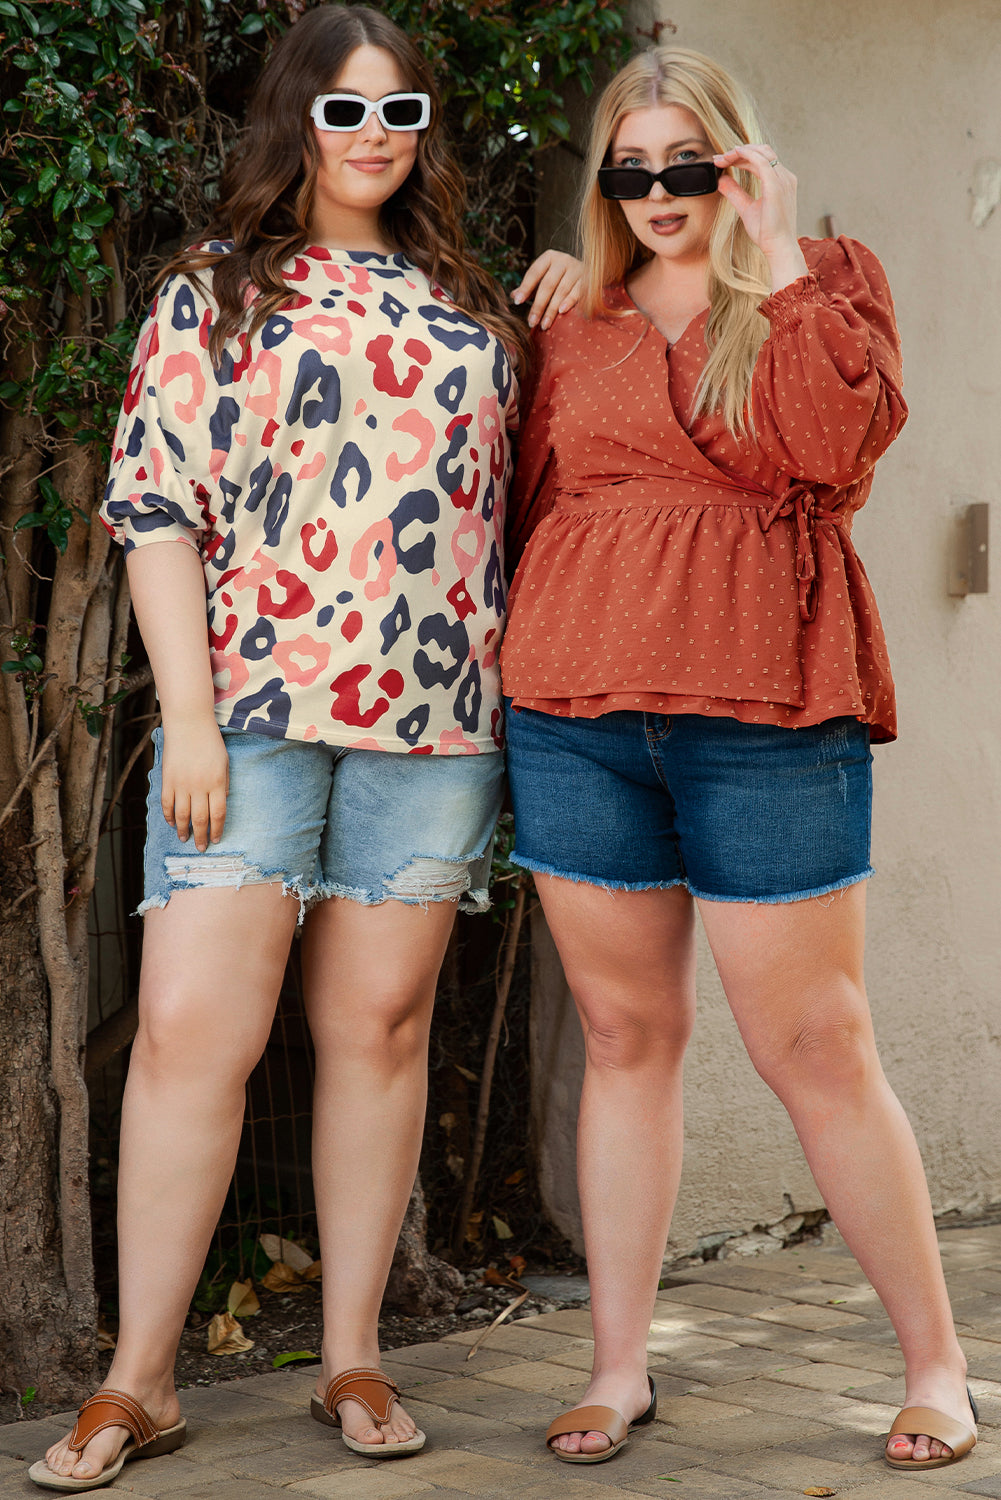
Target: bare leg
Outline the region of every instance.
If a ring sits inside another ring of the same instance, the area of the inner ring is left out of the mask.
[[[578,1007],[585,1038],[586,1064],[578,1126],[578,1178],[590,1280],[595,1349],[592,1379],[579,1404],[608,1404],[632,1421],[649,1402],[646,1343],[681,1171],[683,1126],[682,1063],[694,1018],[693,904],[684,890],[613,891],[556,877],[537,878],[540,897]],[[562,1436],[554,1441],[563,1451],[596,1453],[609,1446],[607,1436],[592,1432]]]
[[[754,1066],[787,1107],[824,1202],[885,1307],[898,1336],[906,1365],[906,1404],[933,1407],[971,1427],[973,1420],[965,1389],[966,1364],[956,1338],[921,1160],[911,1127],[882,1070],[876,1051],[862,971],[866,887],[860,884],[830,897],[778,905],[701,902],[700,911],[727,995]],[[892,1439],[892,1457],[922,1459],[950,1452],[940,1443],[919,1435]]]
[[[162,1428],[180,1419],[172,1378],[176,1349],[232,1173],[244,1115],[246,1080],[267,1041],[298,910],[296,900],[282,896],[280,885],[256,885],[237,890],[200,890],[175,893],[166,908],[150,911],[145,918],[139,1030],[133,1046],[123,1106],[119,1180],[120,1332],[106,1386],[133,1394]],[[129,1433],[116,1426],[99,1433],[78,1456],[62,1440],[47,1451],[46,1460],[53,1472],[85,1479],[101,1471],[116,1456]]]
[[[308,1015],[316,1052],[313,1152],[314,1183],[323,1263],[324,1328],[323,1365],[316,1389],[321,1398],[331,1377],[350,1367],[379,1365],[378,1316],[395,1246],[418,1169],[426,1101],[428,1036],[437,978],[455,915],[456,902],[433,903],[424,908],[391,901],[373,907],[334,897],[313,910],[307,918],[304,945],[304,974]],[[337,1408],[345,1432],[360,1443],[401,1442],[415,1435],[415,1424],[398,1403],[381,1430],[359,1404],[348,1400]]]

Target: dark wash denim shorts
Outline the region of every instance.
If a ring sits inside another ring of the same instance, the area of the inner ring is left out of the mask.
[[[783,903],[825,895],[870,877],[871,761],[868,726],[848,716],[797,729],[739,722],[731,718],[618,711],[592,719],[562,717],[509,706],[506,718],[508,772],[515,813],[514,862],[530,870],[623,891],[684,886],[696,897],[713,901]]]

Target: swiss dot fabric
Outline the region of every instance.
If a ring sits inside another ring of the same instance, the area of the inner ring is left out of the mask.
[[[795,727],[849,714],[870,724],[874,740],[892,739],[896,732],[894,690],[876,599],[851,540],[851,518],[869,496],[874,464],[905,423],[898,338],[887,279],[875,255],[854,240],[801,240],[810,273],[760,304],[771,327],[754,369],[751,405],[753,436],[734,438],[717,413],[690,420],[694,392],[705,361],[705,312],[669,347],[620,286],[610,291],[613,315],[589,320],[571,313],[538,336],[538,366],[521,445],[510,510],[514,556],[524,551],[511,590],[502,665],[504,688],[516,704],[549,713],[591,717],[615,710],[732,716],[742,721]]]

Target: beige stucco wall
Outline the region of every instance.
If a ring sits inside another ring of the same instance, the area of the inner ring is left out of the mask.
[[[735,0],[713,7],[700,0],[643,1],[633,15],[646,30],[654,17],[674,23],[673,40],[714,54],[742,77],[760,102],[779,156],[800,177],[801,233],[820,235],[824,215],[877,250],[891,277],[904,344],[909,425],[878,471],[872,499],[856,526],[856,541],[880,600],[899,692],[900,740],[875,750],[874,879],[871,883],[867,977],[885,1066],[916,1127],[937,1212],[976,1212],[1001,1201],[1001,643],[1001,556],[994,545],[990,593],[956,600],[946,592],[947,558],[958,507],[971,500],[991,502],[996,537],[1001,529],[1001,506],[994,504],[1001,465],[1001,207],[979,224],[1001,186],[1001,8],[996,0],[853,0],[828,8],[790,0]],[[671,1248],[686,1253],[705,1235],[776,1223],[790,1212],[818,1208],[819,1199],[787,1119],[746,1061],[704,948],[700,957],[700,1017],[687,1071],[688,1145]],[[535,1123],[546,1203],[558,1224],[577,1239],[579,1223],[572,1189],[572,1118],[582,1054],[558,962],[537,923],[535,951]],[[563,151],[552,165],[545,240],[565,222],[575,162]]]

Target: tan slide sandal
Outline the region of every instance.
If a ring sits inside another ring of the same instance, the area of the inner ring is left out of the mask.
[[[170,1453],[181,1447],[185,1440],[186,1424],[183,1418],[172,1427],[160,1431],[140,1403],[126,1393],[104,1388],[85,1401],[79,1410],[77,1421],[70,1436],[69,1447],[79,1453],[97,1432],[112,1426],[126,1427],[132,1436],[123,1446],[116,1459],[99,1474],[83,1478],[54,1474],[43,1458],[30,1467],[27,1475],[38,1486],[66,1492],[83,1492],[110,1484],[119,1474],[125,1463]]]
[[[601,1405],[578,1407],[555,1419],[546,1432],[546,1444],[557,1459],[563,1462],[585,1464],[601,1463],[613,1457],[626,1444],[630,1428],[651,1423],[656,1418],[657,1396],[653,1378],[648,1375],[651,1400],[646,1410],[630,1423],[615,1409]],[[609,1438],[610,1447],[597,1453],[567,1453],[552,1446],[554,1438],[569,1433],[599,1431]]]
[[[426,1435],[419,1429],[410,1440],[377,1444],[363,1444],[344,1433],[336,1407],[341,1401],[352,1400],[363,1406],[378,1427],[388,1421],[393,1407],[400,1398],[399,1387],[379,1368],[358,1367],[344,1371],[330,1380],[322,1402],[315,1394],[311,1397],[310,1410],[312,1417],[323,1424],[340,1429],[344,1443],[353,1451],[370,1458],[393,1458],[419,1452],[426,1444]]]

